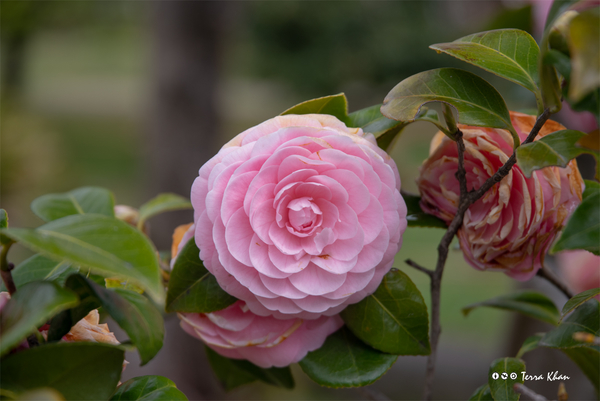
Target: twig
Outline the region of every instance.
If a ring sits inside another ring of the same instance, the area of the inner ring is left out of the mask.
[[[548,400],[544,397],[536,393],[524,385],[520,383],[515,383],[513,387],[514,391],[515,391],[524,395],[525,395],[534,401],[546,401]]]
[[[431,277],[435,272],[434,271],[421,266],[415,262],[410,259],[406,259],[405,262],[408,265],[426,274]]]
[[[10,241],[2,246],[0,253],[0,275],[10,295],[14,294],[16,291],[16,286],[14,282],[12,277],[11,270],[14,269],[14,264],[8,262],[7,257],[8,252],[10,248],[14,242]]]
[[[506,177],[516,162],[516,150],[496,173],[486,180],[480,189],[468,191],[467,187],[466,172],[464,166],[464,158],[465,148],[462,131],[458,130],[456,134],[456,139],[458,151],[458,168],[455,176],[459,182],[460,188],[459,204],[455,215],[447,230],[442,238],[438,247],[438,258],[435,271],[430,274],[431,282],[431,325],[430,336],[431,352],[428,358],[425,382],[424,399],[431,401],[435,371],[435,363],[439,338],[441,332],[440,321],[440,299],[441,281],[451,242],[463,223],[464,215],[468,208],[480,198],[497,183]],[[537,119],[531,131],[523,144],[532,142],[550,116],[550,111],[546,108]],[[418,269],[422,271],[431,271],[423,268]],[[418,265],[408,263],[412,266]]]
[[[565,294],[569,299],[573,297],[574,293],[569,289],[565,283],[563,283],[557,275],[545,266],[542,266],[542,268],[538,270],[537,275],[547,280]]]

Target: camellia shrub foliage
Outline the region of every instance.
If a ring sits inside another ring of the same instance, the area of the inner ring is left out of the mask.
[[[135,348],[144,365],[162,348],[164,333],[163,313],[177,313],[183,330],[203,343],[216,376],[227,390],[257,380],[291,389],[295,383],[288,365],[295,363],[317,384],[337,388],[368,386],[379,378],[403,355],[428,356],[424,398],[431,399],[440,329],[440,287],[450,243],[456,235],[467,263],[481,271],[498,271],[522,282],[540,274],[569,297],[561,312],[545,294],[532,291],[509,294],[465,307],[464,313],[481,306],[511,310],[554,325],[554,329],[527,339],[518,354],[491,361],[489,382],[474,390],[472,400],[517,400],[524,391],[522,354],[540,347],[559,348],[577,364],[598,392],[600,373],[598,287],[575,294],[543,265],[546,254],[574,249],[600,255],[600,182],[582,179],[574,158],[584,152],[598,157],[598,130],[588,134],[567,128],[551,120],[565,100],[573,110],[599,113],[598,33],[600,10],[592,1],[554,3],[540,45],[527,32],[507,28],[475,34],[430,47],[528,88],[538,107],[532,114],[510,111],[497,90],[476,74],[455,68],[439,68],[410,76],[391,89],[382,104],[350,113],[344,94],[308,100],[236,136],[200,169],[189,198],[163,193],[137,209],[115,204],[113,194],[104,188],[86,187],[34,199],[30,207],[46,224],[34,229],[9,227],[6,210],[0,212],[1,267],[3,286],[0,296],[1,330],[0,396],[6,399],[147,399],[187,399],[169,378],[145,375],[120,383],[126,349]],[[418,177],[419,195],[403,193],[397,167],[388,153],[399,140],[404,127],[416,121],[427,121],[439,129]],[[418,260],[407,260],[405,266],[393,266],[404,232],[412,227],[433,227],[444,231],[436,266],[421,266]],[[147,236],[147,221],[159,213],[193,207],[194,221],[175,230],[172,252],[159,252]],[[402,269],[416,268],[431,278],[431,307],[429,311],[422,295]],[[16,243],[36,253],[16,267],[10,262],[9,251]],[[108,316],[126,332],[130,340],[119,344],[107,324],[100,324],[100,314]],[[433,102],[441,103],[441,114],[426,105]]]

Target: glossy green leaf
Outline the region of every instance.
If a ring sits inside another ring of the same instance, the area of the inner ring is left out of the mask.
[[[227,358],[220,355],[206,346],[206,351],[209,361],[214,372],[226,391],[228,391],[245,384],[253,382],[258,380],[274,386],[290,389],[294,388],[294,380],[289,367],[281,368],[272,367],[267,369],[259,367],[246,360],[239,360]]]
[[[445,53],[518,84],[531,91],[536,95],[536,99],[541,103],[541,94],[537,84],[538,80],[538,67],[539,47],[531,35],[524,31],[516,29],[498,29],[469,35],[448,43],[435,44],[430,46],[434,50]]]
[[[582,12],[572,19],[569,28],[569,47],[571,55],[572,65],[572,70],[569,88],[569,98],[573,101],[578,101],[593,90],[600,86],[600,36],[598,30],[600,23],[600,8],[598,7]]]
[[[587,134],[580,131],[570,130],[560,130],[545,136],[533,142],[521,146],[516,150],[517,162],[520,168],[528,178],[530,177],[533,171],[541,169],[548,166],[555,166],[566,167],[571,160],[583,153],[587,153],[587,150],[576,146],[577,141]]]
[[[4,355],[50,318],[61,311],[74,306],[79,302],[75,294],[50,282],[32,282],[23,286],[16,292],[12,296],[3,309],[0,315],[0,355]]]
[[[513,311],[518,312],[527,316],[556,325],[560,317],[559,312],[554,303],[546,296],[538,292],[528,290],[513,294],[500,296],[481,302],[469,305],[461,310],[466,317],[473,309],[484,306]]]
[[[370,384],[377,380],[388,371],[397,359],[397,355],[383,353],[370,347],[362,342],[348,329],[344,327],[328,337],[323,346],[315,351],[309,352],[307,356],[299,362],[301,368],[312,380],[321,385],[334,388],[347,387],[358,387]]]
[[[348,104],[347,99],[344,93],[340,93],[340,94],[322,97],[306,101],[292,107],[284,111],[281,115],[296,114],[302,115],[305,114],[327,114],[335,116],[344,123],[349,123],[348,110]]]
[[[166,308],[166,312],[207,313],[217,311],[223,309],[237,301],[236,299],[223,290],[217,282],[215,277],[205,268],[199,257],[200,252],[193,237],[184,246],[177,256],[173,269],[170,276],[167,295]]]
[[[596,393],[600,392],[600,346],[588,346],[584,347],[565,349],[560,350],[565,354],[578,365],[578,366],[595,387]]]
[[[114,217],[114,197],[112,193],[104,188],[92,187],[82,187],[65,193],[57,194],[47,194],[35,199],[31,204],[31,208],[34,213],[44,221],[49,222],[66,216],[79,214],[96,213],[111,217]]]
[[[4,231],[7,235],[47,257],[60,261],[65,261],[91,269],[91,271],[106,277],[118,277],[131,280],[136,284],[144,288],[158,303],[162,303],[164,295],[159,266],[154,247],[147,237],[125,222],[112,218],[96,214],[71,215],[54,221],[35,229],[22,229],[10,228]]]
[[[151,360],[162,347],[164,336],[164,322],[160,311],[144,296],[135,292],[122,289],[108,290],[79,275],[73,275],[68,278],[65,287],[75,290],[84,303],[94,306],[99,304],[128,335],[131,341],[135,345],[139,352],[142,366]],[[77,309],[71,311],[71,318],[67,325],[62,328],[62,332],[53,333],[52,339],[62,337],[68,329],[92,309],[83,310]]]
[[[0,229],[3,229],[8,228],[8,217],[7,213],[4,209],[0,209]],[[0,245],[4,245],[12,241],[11,239],[2,233],[0,233]]]
[[[66,262],[59,262],[45,257],[39,254],[35,254],[18,265],[11,271],[11,273],[17,289],[27,283],[34,281],[53,281],[60,285],[62,285],[68,276],[79,271],[79,269],[72,267],[70,263]],[[0,291],[7,291],[3,283],[0,284]]]
[[[591,299],[580,306],[570,315],[564,319],[558,327],[550,331],[540,340],[539,345],[541,346],[557,348],[569,348],[587,346],[586,344],[574,339],[573,334],[577,332],[585,332],[590,333],[597,337],[600,336],[600,304],[596,299]]]
[[[523,383],[523,376],[521,372],[525,371],[525,364],[522,360],[515,358],[503,358],[494,360],[489,368],[488,383],[492,397],[496,401],[515,401],[519,400],[520,394],[514,391],[513,387],[515,383]],[[494,380],[494,373],[496,373],[500,376]],[[511,373],[516,373],[516,378],[513,374],[511,378]]]
[[[481,386],[480,386],[469,399],[469,401],[494,401],[494,400],[491,394],[491,391],[488,384],[485,385]]]
[[[157,376],[149,375],[135,377],[125,382],[118,387],[116,391],[110,399],[110,401],[119,401],[123,400],[134,401],[149,401],[170,400],[177,401],[188,400],[186,396],[177,388],[174,382],[167,378],[162,376]]]
[[[579,205],[570,218],[562,234],[552,249],[552,252],[558,252],[563,250],[584,249],[600,256],[600,184],[593,181],[585,180],[586,187],[583,196],[582,203]]]
[[[573,338],[573,334],[577,332],[584,332],[589,333],[597,337],[600,336],[600,303],[594,299],[590,299],[575,309],[574,312],[565,318],[558,327],[545,334],[543,338],[539,341],[539,346],[554,348],[558,348],[574,361],[591,381],[598,392],[600,388],[600,347],[596,345],[591,345],[578,341]]]
[[[401,124],[399,121],[393,120],[386,117],[381,114],[380,109],[381,105],[375,105],[350,113],[348,117],[349,119],[349,126],[362,128],[364,132],[372,133],[376,138]]]
[[[401,194],[407,206],[407,214],[406,218],[409,226],[414,227],[427,227],[447,229],[447,226],[445,222],[437,217],[426,213],[421,209],[420,204],[421,196],[403,193]]]
[[[423,105],[430,102],[444,102],[454,107],[458,113],[458,121],[463,124],[506,129],[512,132],[516,147],[520,142],[518,136],[511,123],[507,107],[501,95],[488,83],[476,75],[466,71],[452,68],[442,68],[423,72],[414,75],[402,81],[389,92],[384,101],[381,111],[386,117],[400,121],[411,122],[417,118]]]
[[[124,350],[107,344],[87,342],[49,344],[32,348],[10,355],[3,359],[0,365],[0,387],[17,393],[42,387],[52,388],[58,391],[68,400],[107,400],[114,391],[120,378],[124,359]]]
[[[538,348],[539,346],[539,341],[544,337],[545,333],[538,333],[534,335],[527,338],[522,345],[518,352],[516,356],[516,358],[520,358],[526,353]]]
[[[389,153],[402,132],[410,123],[406,122],[398,122],[398,125],[391,129],[376,136],[378,146]],[[413,122],[423,121],[432,123],[440,130],[449,136],[450,133],[446,127],[440,122],[438,114],[436,110],[430,110],[423,106],[416,117]]]
[[[188,209],[192,209],[192,205],[189,199],[172,193],[163,193],[158,195],[154,198],[142,205],[139,210],[139,214],[138,227],[142,227],[147,220],[152,217],[165,212]]]
[[[376,291],[359,302],[348,306],[340,314],[349,329],[360,339],[374,348],[384,352],[400,355],[427,355],[431,352],[429,342],[429,324],[427,308],[421,294],[415,285],[406,274],[393,268],[384,277],[382,282]]]
[[[563,307],[562,312],[563,316],[567,314],[584,303],[591,299],[600,294],[600,288],[594,288],[582,292],[576,295],[567,301]]]

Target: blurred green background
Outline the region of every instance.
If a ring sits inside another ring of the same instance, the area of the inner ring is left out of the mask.
[[[0,54],[2,61],[0,120],[1,158],[0,202],[9,213],[11,226],[30,227],[43,223],[28,210],[31,200],[45,193],[66,191],[84,185],[104,186],[114,191],[117,203],[137,206],[159,191],[174,191],[186,196],[199,167],[228,139],[304,100],[345,91],[352,111],[380,102],[396,83],[417,72],[449,65],[478,72],[500,90],[512,111],[536,106],[532,95],[523,89],[428,49],[429,44],[445,42],[486,29],[512,27],[532,31],[532,7],[522,2],[492,1],[360,1],[261,2],[19,1],[0,1]],[[495,310],[477,310],[465,319],[460,308],[516,288],[516,283],[499,273],[481,273],[467,266],[457,248],[450,254],[442,291],[442,337],[436,395],[444,399],[466,399],[486,378],[490,361],[508,355],[516,323],[508,313]],[[202,344],[168,327],[167,338],[186,342],[174,351],[167,345],[156,360],[140,371],[133,355],[123,377],[156,373],[171,377],[191,399],[354,399],[364,397],[360,392],[328,390],[318,387],[295,369],[299,388],[293,392],[281,391],[257,383],[224,395],[203,362],[178,359],[177,352],[202,352]],[[429,303],[428,279],[422,274],[404,266],[407,257],[427,266],[434,267],[441,230],[408,228],[396,265],[412,277]],[[414,182],[435,130],[419,122],[405,132],[393,152],[406,191],[417,192]],[[420,398],[424,375],[425,357],[404,357],[375,387],[394,399]],[[191,213],[178,213],[155,223],[152,233],[160,247],[168,248],[168,238],[176,224],[193,219]],[[16,262],[28,253],[17,247],[11,254]],[[177,326],[176,317],[170,316],[168,325]],[[199,147],[206,153],[190,154]],[[180,120],[191,122],[181,129]]]

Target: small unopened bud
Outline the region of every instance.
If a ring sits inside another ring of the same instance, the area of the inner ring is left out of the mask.
[[[116,218],[125,222],[135,227],[136,227],[139,219],[139,214],[138,210],[130,206],[124,205],[115,205],[114,210]]]
[[[567,401],[568,399],[568,394],[565,387],[564,382],[562,382],[559,384],[558,393],[558,401]]]
[[[573,334],[573,338],[577,341],[588,343],[596,345],[600,345],[600,339],[599,337],[595,337],[593,334],[585,332],[576,332]]]

